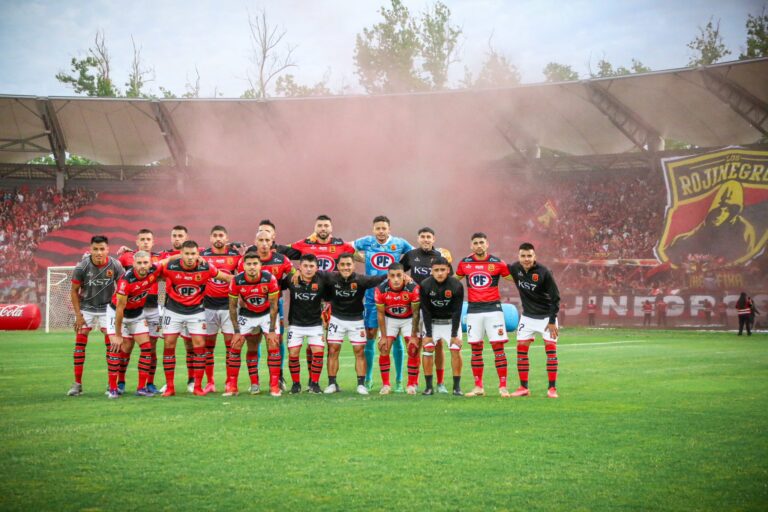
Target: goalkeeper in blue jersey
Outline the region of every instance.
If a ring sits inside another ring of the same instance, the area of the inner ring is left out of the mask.
[[[358,239],[353,243],[356,250],[355,257],[358,261],[365,262],[366,274],[374,276],[386,274],[390,265],[400,261],[401,256],[414,248],[411,244],[402,238],[391,236],[390,231],[390,220],[384,215],[373,218],[373,234]],[[365,384],[370,389],[372,382],[372,375],[375,350],[375,340],[378,326],[377,313],[374,297],[373,288],[366,291],[364,304],[365,308],[366,348],[365,346],[366,370]],[[403,392],[402,381],[402,372],[404,356],[404,345],[402,337],[398,336],[393,345],[392,350],[396,372],[396,385],[395,392]]]

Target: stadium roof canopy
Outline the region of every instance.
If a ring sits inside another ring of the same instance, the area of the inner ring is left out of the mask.
[[[768,58],[689,68],[594,80],[526,85],[511,88],[370,96],[345,96],[317,98],[253,100],[233,99],[111,99],[75,97],[0,96],[0,168],[8,171],[35,158],[53,153],[62,171],[66,152],[97,161],[105,167],[136,168],[159,162],[169,166],[242,165],[244,161],[269,164],[271,159],[300,155],[309,160],[314,149],[325,148],[366,153],[372,145],[397,147],[423,162],[437,157],[493,161],[515,153],[527,158],[537,158],[541,147],[566,155],[596,155],[653,152],[663,149],[661,139],[668,138],[703,147],[755,143],[768,132]]]

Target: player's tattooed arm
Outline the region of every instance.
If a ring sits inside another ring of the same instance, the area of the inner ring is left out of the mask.
[[[216,274],[215,279],[226,281],[227,283],[231,282],[234,276],[233,275],[226,272],[220,271],[218,271],[217,276]]]
[[[117,295],[117,300],[115,316],[115,335],[110,337],[110,346],[111,350],[116,351],[120,350],[123,343],[122,332],[125,308],[127,304],[127,296],[119,293]]]
[[[279,336],[277,333],[277,326],[279,306],[278,305],[279,293],[269,295],[270,308],[269,312],[270,316],[270,321],[269,332],[267,335],[268,340],[274,343],[279,343]]]
[[[416,302],[411,304],[413,314],[412,321],[412,338],[418,338],[419,334],[420,318],[420,302]]]

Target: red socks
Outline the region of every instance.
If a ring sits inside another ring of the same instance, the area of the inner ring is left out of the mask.
[[[383,386],[390,386],[390,373],[391,359],[389,355],[379,355],[379,365],[381,373]]]
[[[73,355],[74,359],[74,374],[75,382],[82,383],[82,377],[85,358],[85,354],[88,338],[87,334],[76,334],[74,353]]]
[[[504,343],[500,342],[494,342],[496,343],[491,343],[495,357],[495,365],[499,379],[499,388],[507,388],[507,359],[504,350]]]
[[[312,354],[312,364],[310,374],[310,380],[315,384],[319,383],[320,376],[322,372],[324,361],[324,351],[320,351]]]
[[[547,362],[546,367],[548,375],[549,387],[556,387],[556,382],[558,369],[557,346],[555,342],[545,342],[545,350],[547,358]]]
[[[517,368],[521,385],[524,387],[528,387],[529,361],[529,357],[528,355],[530,346],[526,343],[522,343],[518,342],[517,347]]]
[[[481,388],[483,387],[483,373],[484,369],[483,354],[483,347],[484,343],[481,341],[476,343],[471,343],[471,361],[472,373],[474,378],[475,386]]]
[[[255,385],[259,384],[258,367],[259,359],[257,351],[248,351],[246,355],[246,363],[251,384]]]

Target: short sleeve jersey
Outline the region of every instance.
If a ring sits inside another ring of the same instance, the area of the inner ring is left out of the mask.
[[[124,269],[117,259],[109,256],[104,266],[98,266],[93,263],[91,257],[89,256],[80,261],[73,270],[72,283],[80,285],[80,307],[82,311],[97,313],[104,313],[113,296],[116,284],[119,279],[124,273]]]
[[[481,261],[473,254],[461,260],[456,269],[456,277],[465,276],[467,285],[468,313],[476,313],[497,311],[501,310],[499,286],[500,278],[510,275],[509,269],[506,263],[493,255],[489,255]]]
[[[413,316],[413,306],[420,303],[420,287],[414,282],[408,283],[398,290],[394,290],[390,285],[389,281],[387,280],[375,288],[375,302],[377,307],[383,307],[386,316],[393,318],[409,318]]]
[[[235,273],[240,259],[240,255],[236,249],[229,247],[221,254],[216,253],[210,248],[205,249],[199,254],[210,264],[220,271],[231,275]],[[229,282],[213,278],[206,284],[204,295],[204,307],[208,309],[228,309],[228,304]]]
[[[175,260],[167,263],[161,267],[161,276],[166,280],[166,307],[171,311],[181,314],[194,314],[204,310],[202,303],[207,282],[218,274],[218,269],[206,262],[198,263],[191,269],[185,268],[181,260]]]
[[[150,290],[145,305],[147,307],[157,307],[158,303],[159,284],[157,280],[155,280],[153,285]],[[119,257],[119,261],[126,270],[130,269],[133,265],[135,251],[127,250]],[[156,253],[152,252],[150,260],[152,264],[158,263],[162,258],[160,253]]]
[[[318,260],[318,270],[323,271],[331,271],[335,270],[340,256],[345,253],[355,253],[355,248],[350,244],[345,242],[339,238],[332,237],[328,243],[323,243],[309,239],[300,240],[294,243],[290,244],[290,248],[298,251],[301,255],[308,254],[314,254]]]
[[[273,250],[267,259],[261,259],[262,266],[262,270],[268,272],[274,276],[279,282],[284,276],[292,273],[294,269],[288,257]],[[238,273],[244,271],[244,260],[241,258],[237,268]]]
[[[375,236],[370,235],[357,239],[354,243],[354,248],[364,254],[365,268],[365,274],[374,276],[387,273],[389,266],[394,263],[400,261],[403,255],[414,248],[411,244],[402,238],[390,236],[384,243],[379,243]],[[374,304],[374,290],[371,289],[366,292],[365,302],[369,304]]]
[[[276,279],[272,274],[263,269],[257,279],[251,281],[244,272],[236,274],[233,279],[229,284],[229,297],[241,299],[244,307],[240,308],[239,313],[244,316],[249,317],[257,317],[266,314],[269,310],[269,298],[279,294],[280,288]]]
[[[125,318],[134,318],[140,315],[147,302],[148,297],[152,294],[152,289],[156,287],[158,281],[159,269],[156,265],[152,265],[144,278],[139,278],[131,267],[117,282],[116,289],[111,301],[112,308],[116,310],[117,302],[117,296],[122,295],[127,297],[127,301],[124,314]]]

